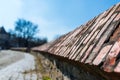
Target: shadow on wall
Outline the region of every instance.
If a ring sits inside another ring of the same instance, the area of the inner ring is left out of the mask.
[[[78,63],[79,64],[70,61],[70,60],[65,59],[61,57],[53,56],[52,55],[41,52],[33,52],[33,54],[37,56],[39,58],[40,58],[41,63],[45,73],[53,80],[106,80],[102,77],[101,77],[95,73],[94,74],[93,70],[89,69],[89,68],[88,66],[88,70],[91,70],[93,73],[92,74],[87,71],[85,71],[85,65]],[[97,71],[99,71],[98,69]]]

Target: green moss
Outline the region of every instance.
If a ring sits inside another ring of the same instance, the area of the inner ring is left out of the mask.
[[[43,76],[42,79],[43,80],[51,80],[51,78],[47,76]]]

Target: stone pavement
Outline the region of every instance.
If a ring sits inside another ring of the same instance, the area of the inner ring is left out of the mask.
[[[35,65],[35,58],[34,56],[27,53],[19,52],[18,51],[4,50],[5,51],[0,51],[0,80],[42,80],[41,74],[37,72]]]

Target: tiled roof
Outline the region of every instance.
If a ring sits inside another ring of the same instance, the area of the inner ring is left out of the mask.
[[[120,72],[120,3],[119,3],[115,5],[101,14],[86,23],[87,24],[82,25],[73,31],[68,33],[68,34],[61,36],[61,37],[50,44],[47,45],[47,44],[44,45],[38,48],[39,47],[34,48],[34,50],[36,50],[48,52],[55,55],[65,57],[63,58],[68,58],[69,60],[78,61],[82,63],[87,63],[91,65],[95,65],[98,66],[102,69],[107,72]],[[45,45],[46,45],[48,46],[46,47]],[[44,50],[43,48],[44,46]]]

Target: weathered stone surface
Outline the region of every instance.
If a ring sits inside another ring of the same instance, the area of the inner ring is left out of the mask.
[[[56,57],[50,54],[45,53],[41,52],[39,52],[41,53],[37,52],[33,54],[36,55],[39,59],[40,57],[40,60],[44,69],[49,76],[50,76],[52,80],[103,80],[105,79],[98,76],[95,76],[87,71],[81,67],[80,66],[79,64],[78,67],[75,63],[73,66],[73,64],[64,58],[59,58],[57,55]]]

